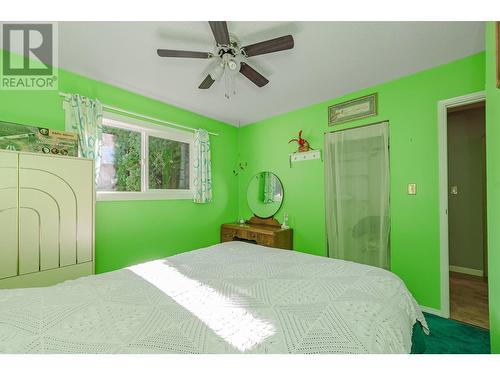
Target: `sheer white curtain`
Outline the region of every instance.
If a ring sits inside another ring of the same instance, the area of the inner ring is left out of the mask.
[[[390,265],[390,248],[389,244],[390,222],[389,191],[389,158],[388,135],[389,131],[388,122],[334,132],[325,135],[325,181],[327,238],[329,257],[342,259],[389,269]]]

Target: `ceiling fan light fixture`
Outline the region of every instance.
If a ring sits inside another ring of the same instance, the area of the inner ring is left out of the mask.
[[[157,54],[161,57],[191,58],[208,59],[214,58],[217,60],[213,68],[208,68],[208,73],[201,83],[198,88],[204,90],[209,89],[217,81],[224,80],[225,86],[225,97],[228,98],[232,95],[236,95],[235,84],[236,77],[241,74],[253,83],[258,87],[262,87],[268,84],[269,80],[249,65],[246,58],[292,49],[294,46],[294,40],[292,35],[286,35],[244,46],[241,46],[240,42],[236,36],[228,32],[227,22],[223,21],[208,21],[215,41],[215,49],[211,52],[158,49]]]
[[[217,64],[211,72],[209,73],[212,78],[212,79],[216,81],[220,79],[224,71],[224,64]]]
[[[229,60],[229,62],[227,64],[229,69],[233,71],[239,70],[239,65],[237,61],[233,60]]]

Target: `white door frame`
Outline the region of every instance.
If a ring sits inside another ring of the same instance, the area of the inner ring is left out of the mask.
[[[485,91],[481,91],[474,93],[444,100],[438,102],[438,120],[439,166],[440,224],[440,270],[441,302],[440,315],[446,318],[450,317],[449,282],[449,268],[448,219],[448,184],[447,129],[447,109],[455,107],[485,101],[486,97]]]

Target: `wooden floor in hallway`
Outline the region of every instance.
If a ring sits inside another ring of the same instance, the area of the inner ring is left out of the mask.
[[[450,272],[450,318],[456,320],[484,328],[489,329],[488,308],[488,291],[487,278],[459,273],[454,272]]]

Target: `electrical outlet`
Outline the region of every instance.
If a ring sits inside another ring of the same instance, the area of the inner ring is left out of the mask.
[[[409,183],[407,188],[408,194],[409,195],[416,195],[416,184],[414,183]]]

